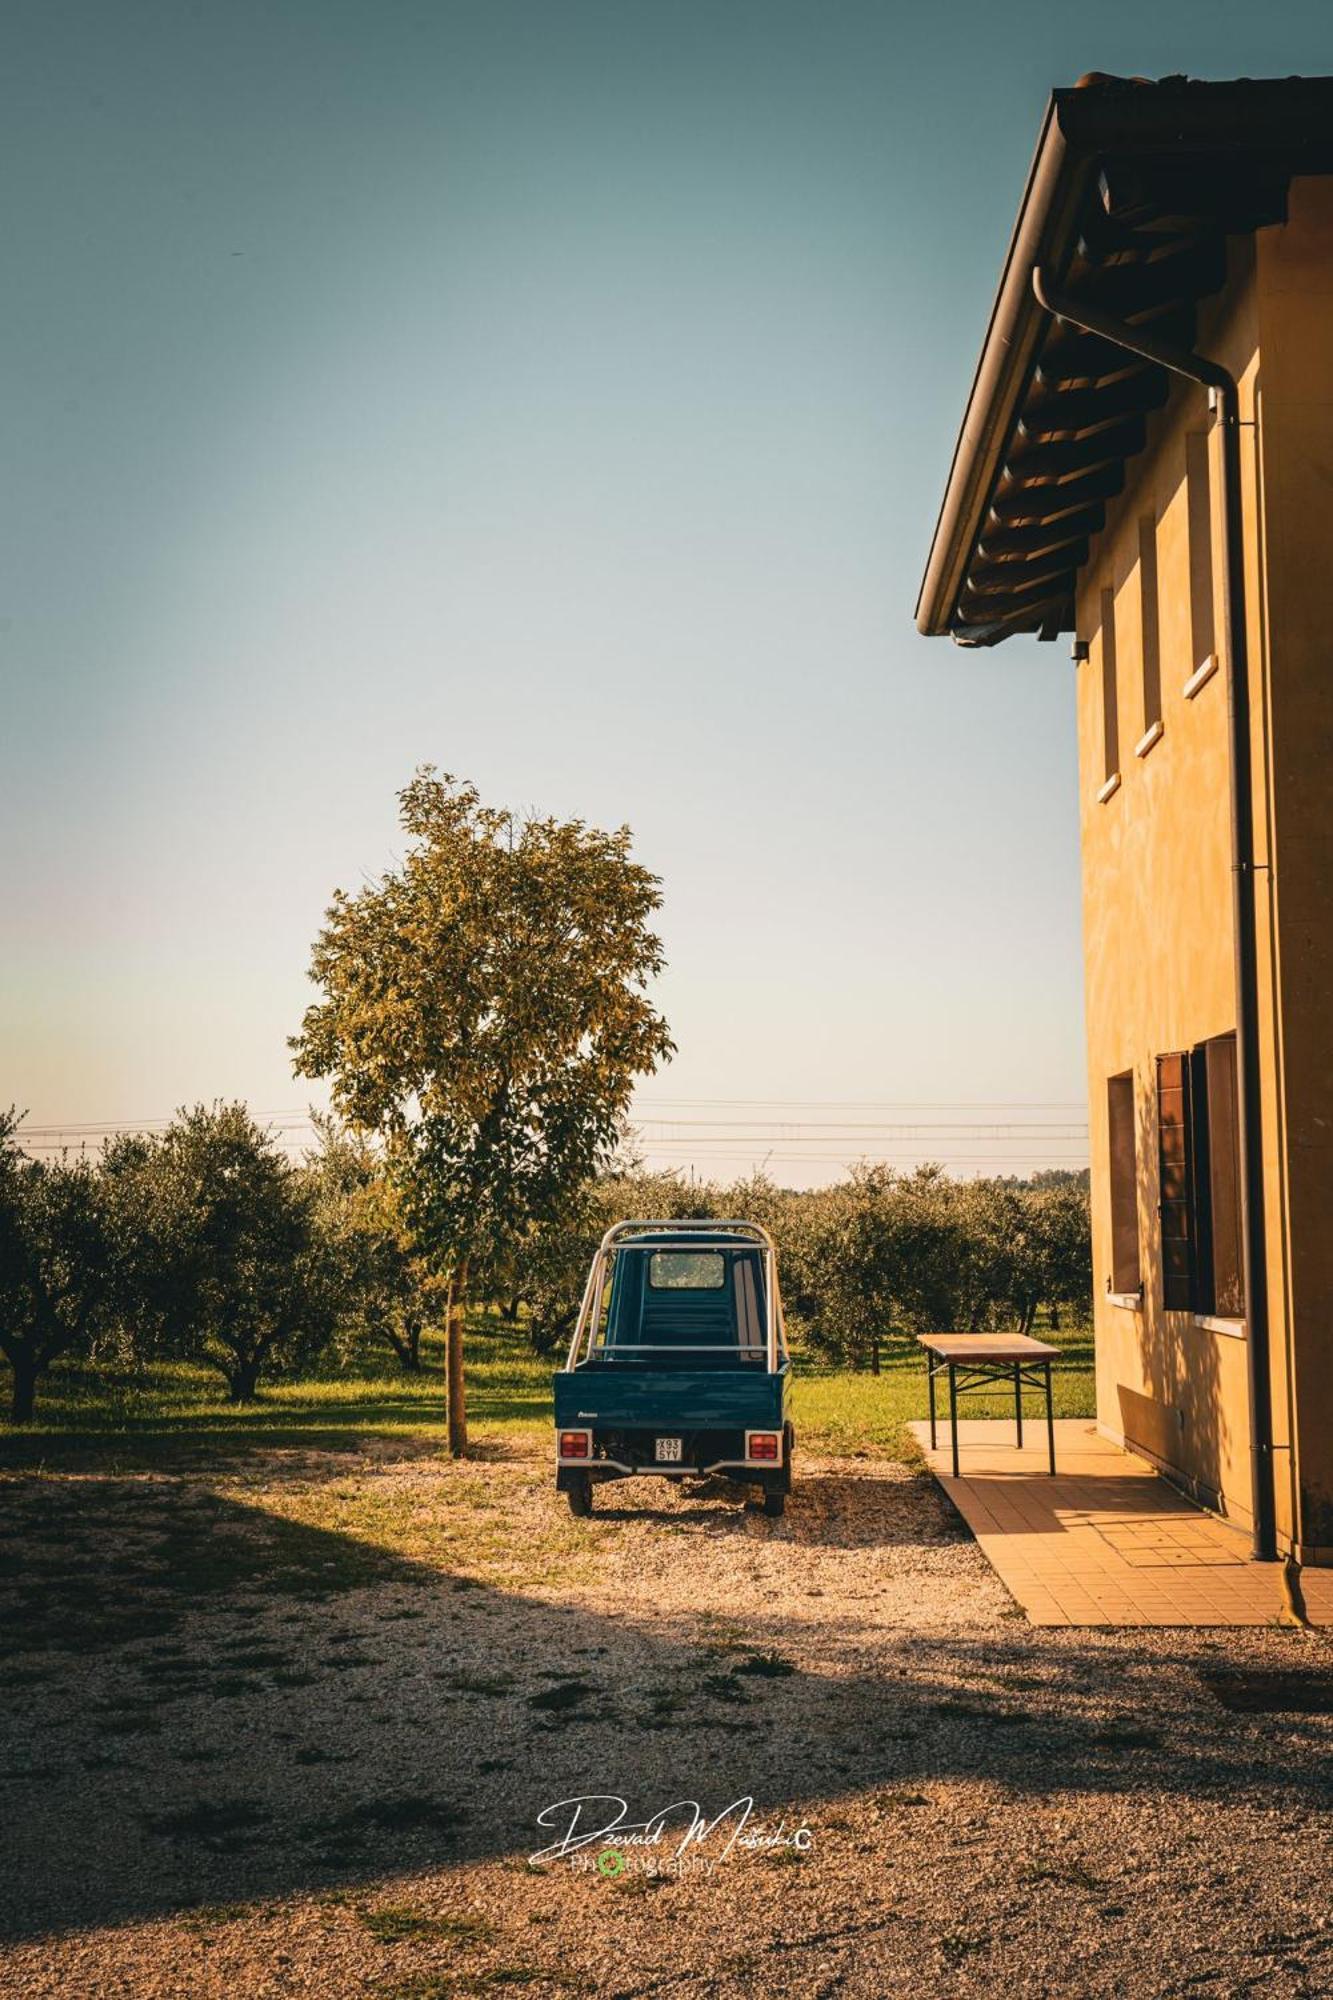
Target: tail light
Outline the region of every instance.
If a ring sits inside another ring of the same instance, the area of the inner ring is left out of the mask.
[[[591,1455],[591,1433],[585,1429],[559,1432],[558,1454],[561,1459],[588,1459]]]
[[[781,1439],[779,1433],[756,1431],[746,1433],[747,1447],[746,1457],[753,1461],[779,1462],[780,1458]]]

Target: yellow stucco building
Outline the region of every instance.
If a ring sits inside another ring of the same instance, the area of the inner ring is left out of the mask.
[[[1250,1527],[1256,1553],[1333,1561],[1333,620],[1333,79],[1149,84],[1093,76],[1051,98],[972,389],[917,609],[920,630],[987,647],[1020,633],[1073,639],[1079,742],[1098,1408],[1101,1429],[1148,1456],[1201,1501]]]

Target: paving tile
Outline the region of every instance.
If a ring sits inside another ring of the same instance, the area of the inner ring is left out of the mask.
[[[1055,1427],[1059,1475],[1052,1480],[1046,1470],[1044,1429],[1029,1433],[1019,1451],[1010,1424],[971,1418],[959,1420],[960,1478],[952,1479],[946,1429],[940,1432],[943,1450],[930,1452],[924,1425],[912,1426],[932,1470],[975,1534],[981,1550],[1034,1625],[1262,1625],[1276,1619],[1281,1602],[1278,1578],[1272,1567],[1251,1565],[1245,1536],[1233,1525],[1201,1513],[1140,1460],[1103,1440],[1086,1420],[1060,1420]],[[1306,1579],[1306,1603],[1313,1621],[1333,1625],[1333,1576],[1318,1574]]]

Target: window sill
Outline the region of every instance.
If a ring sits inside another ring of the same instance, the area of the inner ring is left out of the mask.
[[[1246,1338],[1246,1321],[1241,1317],[1193,1314],[1193,1322],[1196,1327],[1225,1336],[1242,1340]]]
[[[1157,742],[1161,740],[1164,732],[1164,725],[1160,719],[1153,722],[1135,746],[1135,754],[1139,759],[1146,757]]]
[[[1197,668],[1184,685],[1183,692],[1185,698],[1192,700],[1218,671],[1219,659],[1217,653],[1210,653]]]
[[[1108,801],[1121,786],[1121,775],[1117,772],[1109,776],[1096,795],[1096,802],[1100,804]]]
[[[1143,1290],[1123,1293],[1109,1292],[1105,1295],[1110,1304],[1120,1309],[1142,1311],[1144,1303]]]

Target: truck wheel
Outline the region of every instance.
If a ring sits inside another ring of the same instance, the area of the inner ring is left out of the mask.
[[[593,1511],[592,1481],[589,1476],[584,1475],[567,1488],[567,1497],[571,1514],[580,1518],[589,1517]]]
[[[778,1518],[783,1516],[785,1507],[785,1494],[781,1492],[766,1491],[763,1498],[763,1514],[770,1518]]]

